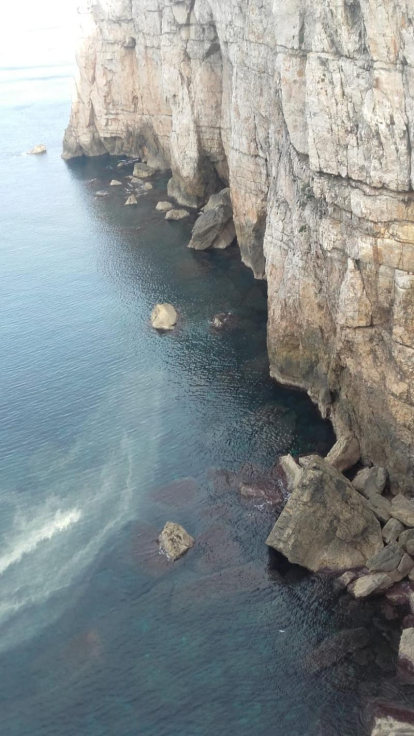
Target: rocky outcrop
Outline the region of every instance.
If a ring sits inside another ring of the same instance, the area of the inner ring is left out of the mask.
[[[178,524],[171,522],[167,522],[158,539],[160,548],[161,551],[165,553],[170,560],[175,561],[185,554],[188,550],[192,548],[194,544],[194,540],[186,531],[183,527]]]
[[[37,155],[44,154],[48,151],[47,150],[46,146],[43,144],[37,144],[33,149],[28,152],[28,155]]]
[[[192,231],[192,237],[188,247],[198,250],[205,250],[209,248],[218,249],[224,249],[230,245],[234,241],[236,234],[233,219],[233,214],[230,196],[230,189],[226,188],[217,194],[211,196],[202,213],[197,220]]]
[[[161,304],[157,304],[154,308],[151,314],[151,324],[156,330],[165,331],[170,331],[174,329],[178,320],[178,315],[173,305],[166,303]]]
[[[363,460],[387,466],[392,487],[410,491],[414,467],[414,154],[414,6],[406,0],[199,0],[83,0],[76,94],[64,144],[64,157],[121,153],[140,157],[151,169],[172,169],[169,195],[186,205],[203,206],[211,194],[229,186],[236,234],[244,262],[268,282],[269,308],[268,338],[271,373],[279,381],[303,387],[332,418],[338,437],[354,434]]]
[[[292,562],[303,566],[315,572],[325,570],[342,570],[365,565],[366,561],[382,549],[383,545],[380,523],[348,480],[321,458],[317,456],[311,456],[307,461],[300,479],[294,488],[286,505],[267,540],[267,544],[283,554]]]

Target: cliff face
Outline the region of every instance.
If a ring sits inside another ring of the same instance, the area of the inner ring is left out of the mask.
[[[182,203],[200,205],[212,191],[230,185],[236,230],[243,259],[269,286],[269,351],[272,375],[281,381],[304,387],[325,412],[330,410],[338,435],[351,430],[359,439],[363,459],[388,466],[394,487],[413,488],[414,459],[414,154],[414,5],[410,0],[88,0],[81,11],[82,26],[77,93],[64,143],[64,157],[117,153],[140,154],[152,167],[173,169],[170,193]]]

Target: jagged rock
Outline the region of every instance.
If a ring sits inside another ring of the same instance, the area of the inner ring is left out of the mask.
[[[118,180],[113,179],[110,183],[110,186],[122,186],[122,182],[121,182]]]
[[[149,191],[153,190],[153,186],[150,182],[146,182],[145,184],[144,182],[143,189],[145,191]]]
[[[352,483],[356,489],[368,498],[383,493],[387,480],[387,471],[383,468],[377,466],[370,468],[364,468],[357,474]]]
[[[399,648],[398,658],[400,667],[414,675],[414,628],[407,628],[402,631]]]
[[[326,461],[339,471],[342,472],[356,464],[360,458],[360,448],[359,443],[355,436],[351,434],[344,434],[335,444],[326,457]]]
[[[377,594],[386,590],[394,584],[393,578],[385,572],[379,572],[362,576],[348,586],[348,590],[358,599],[367,597],[374,594]]]
[[[170,304],[166,303],[157,304],[154,308],[151,315],[151,323],[154,328],[162,331],[173,330],[176,325],[178,319],[178,315],[174,307]]]
[[[400,562],[398,566],[398,572],[404,577],[410,573],[414,566],[414,560],[409,554],[405,553],[402,557]]]
[[[155,174],[155,170],[146,164],[144,163],[136,163],[134,167],[133,174],[134,177],[142,179],[149,178]]]
[[[295,489],[300,482],[302,478],[303,474],[303,468],[298,465],[295,460],[291,455],[287,455],[281,457],[279,461],[279,466],[282,470],[286,479],[286,483],[288,491],[291,492]]]
[[[379,716],[375,719],[372,731],[370,736],[414,736],[414,717],[412,721],[408,722],[404,720],[404,714],[402,713],[400,717],[396,717],[389,715]]]
[[[186,553],[194,544],[194,540],[186,531],[183,527],[178,524],[171,522],[167,522],[159,537],[159,541],[160,549],[166,554],[168,558],[174,561],[176,560]]]
[[[169,202],[163,201],[159,201],[156,206],[156,210],[160,211],[161,212],[166,212],[171,211],[173,206]]]
[[[391,518],[385,525],[382,530],[383,537],[385,542],[389,543],[397,541],[399,536],[404,529],[404,526],[397,519]],[[413,539],[414,541],[414,534]]]
[[[391,505],[391,515],[405,525],[409,527],[414,527],[414,505],[413,501],[409,500],[404,496],[400,494],[393,498]]]
[[[414,555],[414,529],[410,529],[408,530],[402,531],[398,538],[398,542],[410,555]]]
[[[136,195],[130,195],[127,199],[125,203],[125,205],[135,205],[137,204],[137,200],[135,196]]]
[[[378,494],[372,494],[367,500],[367,504],[369,508],[373,511],[379,520],[385,523],[389,521],[391,517],[391,505],[390,501],[377,493]]]
[[[346,588],[355,580],[356,574],[356,573],[352,571],[348,571],[339,576],[335,581],[335,585],[337,588],[342,589]]]
[[[355,629],[345,629],[331,636],[317,646],[307,658],[307,669],[310,673],[314,673],[331,666],[342,660],[343,658],[352,653],[367,646],[370,640],[370,636],[369,631],[365,628],[360,627]]]
[[[398,568],[398,566],[401,561],[403,554],[401,547],[395,542],[388,545],[383,549],[368,560],[366,564],[367,567],[370,572],[390,572]]]
[[[48,151],[47,150],[46,146],[43,144],[37,144],[32,150],[27,153],[30,155],[35,155],[44,154]]]
[[[178,221],[186,218],[189,217],[189,212],[183,209],[176,210],[174,209],[166,213],[165,219],[168,220]]]
[[[349,481],[319,456],[311,456],[300,481],[294,490],[268,538],[266,543],[286,556],[290,562],[299,564],[315,572],[326,569],[335,570],[345,570],[363,565],[371,557],[383,548],[383,543],[380,524]]]
[[[232,217],[233,213],[230,196],[230,191],[228,188],[223,190],[218,194],[212,195],[204,209],[204,211],[198,218],[194,226],[189,247],[198,250],[205,250],[209,248],[224,248],[231,244],[235,237],[235,231]]]

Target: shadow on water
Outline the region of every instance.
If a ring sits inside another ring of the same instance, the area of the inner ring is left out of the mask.
[[[190,736],[231,735],[352,736],[365,733],[366,703],[388,696],[396,687],[385,675],[394,675],[397,623],[387,620],[379,604],[355,602],[333,589],[331,582],[289,565],[264,545],[277,513],[273,504],[240,497],[240,481],[265,476],[281,454],[316,451],[325,454],[335,438],[306,395],[277,385],[269,377],[266,347],[266,289],[241,263],[237,247],[218,253],[195,253],[186,248],[194,218],[170,224],[154,207],[165,196],[166,176],[155,176],[154,189],[139,198],[137,207],[124,207],[128,181],[108,158],[73,162],[64,172],[68,206],[62,209],[58,248],[46,252],[55,269],[52,297],[57,329],[49,312],[46,331],[37,329],[45,295],[31,304],[38,351],[52,340],[55,373],[42,385],[42,423],[21,426],[22,396],[15,396],[8,471],[13,535],[1,559],[4,603],[22,596],[22,608],[3,621],[0,663],[4,676],[0,700],[0,730],[11,736],[62,736],[77,733],[87,736]],[[369,628],[369,645],[327,666],[314,667],[318,644],[342,629]],[[167,519],[182,523],[195,538],[195,547],[174,565],[158,553],[157,536]],[[157,301],[173,302],[181,314],[175,333],[158,336],[149,326],[149,313]],[[213,314],[233,311],[235,328],[216,333],[209,324]],[[30,449],[30,465],[16,475],[17,442]],[[45,365],[35,352],[31,368],[41,374]],[[45,503],[51,504],[51,527],[43,521]],[[122,187],[108,187],[112,178],[122,179]],[[107,189],[108,196],[95,198],[96,190]]]

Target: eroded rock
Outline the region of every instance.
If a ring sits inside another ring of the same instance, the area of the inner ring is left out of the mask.
[[[396,542],[404,528],[403,524],[396,519],[392,518],[385,524],[382,530],[383,538],[386,543]],[[413,543],[414,541],[414,532],[413,534]]]
[[[400,667],[411,674],[414,674],[414,628],[405,628],[402,632],[400,641],[398,658]]]
[[[174,561],[178,559],[194,546],[194,540],[186,531],[183,527],[178,524],[171,522],[167,522],[158,539],[160,548],[167,556],[170,559]]]
[[[135,195],[130,195],[127,199],[125,203],[125,205],[129,206],[131,205],[135,205],[138,203],[136,198]]]
[[[144,163],[136,163],[134,167],[133,174],[134,177],[141,179],[149,178],[155,174],[155,170],[146,164]]]
[[[350,585],[348,589],[357,599],[366,597],[383,592],[389,588],[394,584],[394,581],[389,574],[383,572],[379,572],[362,576]]]
[[[402,523],[406,526],[410,527],[414,527],[414,502],[411,500],[400,494],[393,498],[391,505],[391,513],[392,517],[396,519]]]
[[[401,547],[395,542],[388,545],[383,549],[368,560],[366,564],[367,568],[372,572],[389,572],[397,569],[401,561],[403,554]]]
[[[225,248],[232,243],[236,235],[233,220],[233,213],[230,196],[230,189],[226,188],[219,193],[211,196],[203,212],[198,218],[194,226],[189,247],[198,250],[205,250],[209,248]]]
[[[348,433],[343,435],[335,444],[326,457],[326,461],[339,471],[343,472],[357,463],[360,458],[360,446],[357,438],[353,435]]]
[[[151,316],[151,324],[156,330],[167,331],[173,330],[177,323],[178,319],[178,315],[173,305],[166,303],[158,304],[154,307]]]
[[[37,144],[33,149],[28,152],[28,155],[37,155],[44,154],[48,151],[47,150],[46,146],[43,144]]]
[[[162,212],[167,212],[172,210],[174,206],[170,203],[166,201],[159,201],[156,206],[156,210]]]
[[[177,209],[172,209],[166,213],[165,218],[167,220],[177,221],[182,220],[189,217],[189,213],[187,210],[181,209],[175,210]]]
[[[319,456],[311,456],[300,481],[294,490],[268,538],[266,543],[286,556],[290,562],[304,566],[313,571],[330,570],[345,570],[364,565],[367,560],[383,548],[381,529],[379,522],[349,481]]]

